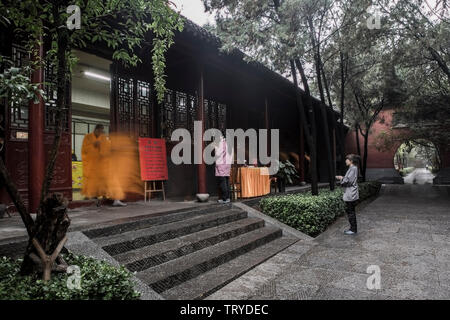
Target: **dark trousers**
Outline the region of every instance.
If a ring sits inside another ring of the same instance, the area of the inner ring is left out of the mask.
[[[348,218],[350,225],[350,230],[356,233],[357,231],[357,224],[355,208],[356,204],[356,201],[347,202],[346,200],[345,205],[345,210],[348,216]]]
[[[229,188],[230,190],[229,183],[229,177],[227,176],[218,176],[217,178],[218,184],[220,188],[222,196],[222,200],[224,200],[224,201],[230,198],[230,193]]]

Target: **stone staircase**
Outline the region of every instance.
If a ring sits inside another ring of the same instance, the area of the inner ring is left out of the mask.
[[[83,232],[121,264],[127,267],[130,271],[137,272],[136,276],[166,299],[202,299],[214,292],[297,241],[297,238],[284,236],[280,228],[266,225],[264,220],[251,217],[244,210],[227,205],[219,205],[215,204],[177,211],[158,216],[142,218],[138,220],[86,231]]]

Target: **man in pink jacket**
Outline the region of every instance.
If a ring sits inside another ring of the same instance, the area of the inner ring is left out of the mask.
[[[227,143],[225,137],[221,136],[220,142],[215,148],[216,161],[215,162],[215,175],[217,178],[218,183],[222,193],[222,199],[217,200],[220,203],[229,203],[230,199],[229,180],[231,168],[232,154],[227,152]]]

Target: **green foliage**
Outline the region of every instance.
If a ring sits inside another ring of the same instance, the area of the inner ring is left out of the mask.
[[[105,262],[82,256],[68,254],[65,258],[69,265],[75,265],[80,268],[81,276],[81,289],[69,289],[67,286],[67,280],[70,275],[65,273],[54,274],[49,282],[45,284],[38,275],[28,276],[23,276],[19,275],[21,260],[15,261],[5,257],[0,258],[0,300],[91,300],[134,300],[139,298],[140,294],[133,289],[133,283],[131,279],[131,273],[123,267],[118,268],[110,265]]]
[[[260,206],[264,213],[302,232],[314,237],[325,231],[328,226],[336,220],[336,218],[345,213],[345,205],[342,199],[343,193],[343,188],[338,188],[333,191],[321,189],[318,196],[314,196],[304,193],[263,198],[260,202]],[[367,182],[359,184],[359,192],[361,201],[377,194],[381,188],[381,184],[377,182]]]
[[[150,57],[152,64],[155,88],[157,95],[158,101],[162,101],[165,91],[165,54],[173,43],[175,31],[182,31],[184,23],[182,17],[171,8],[171,4],[166,0],[154,0],[150,1],[138,0],[89,0],[63,1],[5,0],[0,3],[0,23],[5,24],[14,28],[15,35],[21,35],[27,42],[27,46],[30,51],[34,51],[41,35],[47,41],[51,41],[51,49],[48,53],[49,61],[57,65],[58,40],[65,38],[68,44],[66,58],[70,61],[71,49],[76,48],[82,49],[90,44],[103,43],[113,51],[113,59],[121,62],[127,66],[136,66],[141,60],[138,52],[152,45]],[[66,13],[67,5],[79,5],[81,13],[81,28],[72,30],[66,28],[67,18],[73,13]]]
[[[18,68],[13,66],[11,61],[0,56],[0,63],[5,66],[3,73],[0,73],[0,98],[7,98],[11,102],[15,104],[27,103],[28,101],[33,100],[37,103],[39,98],[39,95],[43,93],[41,89],[39,89],[39,84],[35,84],[31,83],[29,75],[31,71],[31,67]]]
[[[416,168],[413,167],[409,167],[401,169],[400,168],[399,172],[402,177],[404,177],[410,173]]]
[[[288,160],[284,161],[286,162],[280,162],[279,165],[279,170],[277,174],[277,176],[286,182],[290,184],[293,184],[293,179],[298,178],[297,170],[296,169],[294,165]]]

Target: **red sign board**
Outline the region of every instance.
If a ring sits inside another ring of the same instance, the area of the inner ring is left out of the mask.
[[[144,181],[151,181],[168,180],[168,174],[167,161],[165,139],[143,138],[139,138],[140,170],[141,168],[141,179]]]

